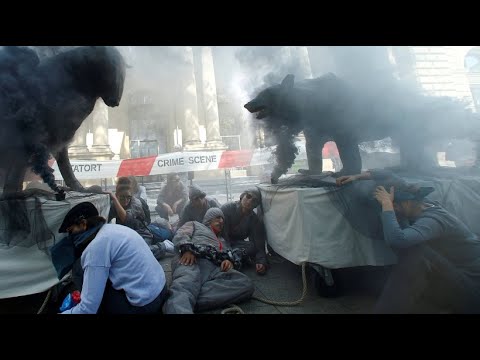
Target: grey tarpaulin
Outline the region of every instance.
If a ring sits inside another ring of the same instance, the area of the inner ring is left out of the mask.
[[[30,243],[32,246],[7,246],[5,242],[0,244],[0,299],[28,295],[45,291],[60,281],[47,251],[42,251],[35,242],[27,238],[32,235],[26,234],[25,243]],[[58,230],[67,212],[78,203],[86,201],[92,202],[97,208],[101,216],[107,218],[110,207],[109,195],[103,194],[89,194],[73,192],[68,192],[65,201],[58,201],[40,197],[40,201],[44,219],[53,237],[47,240],[47,245],[53,245],[54,241],[59,241],[65,234],[59,234]],[[28,215],[31,219],[34,214],[33,210],[36,203],[35,198],[30,197],[25,200]],[[5,235],[4,228],[0,228],[0,237]]]
[[[383,240],[379,220],[376,216],[379,210],[373,198],[368,195],[375,185],[372,181],[359,181],[352,187],[338,188],[334,186],[328,187],[286,187],[263,184],[259,186],[262,194],[262,205],[269,246],[281,256],[296,264],[306,261],[318,264],[328,268],[339,268],[372,265],[378,266],[396,263],[396,256]],[[439,201],[445,208],[458,216],[475,233],[480,234],[480,176],[457,175],[440,177],[412,176],[401,174],[405,180],[427,186],[433,186],[436,190],[426,198]],[[359,191],[363,195],[356,195]],[[334,199],[343,199],[341,202]]]

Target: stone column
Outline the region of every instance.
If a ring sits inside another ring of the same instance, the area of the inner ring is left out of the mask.
[[[75,133],[73,141],[70,145],[68,149],[69,157],[72,159],[85,160],[93,158],[90,153],[86,144],[86,137],[88,130],[88,126],[90,115],[84,121],[80,127]]]
[[[201,52],[203,98],[204,102],[207,145],[207,149],[225,149],[226,145],[222,141],[220,134],[220,127],[216,87],[216,83],[212,51],[211,47],[202,47]]]
[[[288,46],[284,46],[279,49],[279,59],[281,64],[289,64],[291,61],[291,53],[292,47]]]
[[[296,56],[298,60],[299,68],[300,75],[302,79],[313,79],[311,65],[307,47],[303,46],[299,46],[297,47],[293,47],[295,52],[295,56]]]
[[[93,121],[93,144],[91,150],[92,157],[93,157],[97,160],[110,160],[113,158],[114,154],[108,144],[108,108],[102,100],[98,99],[96,103],[95,107],[92,113]]]
[[[475,108],[475,100],[472,93],[472,88],[479,85],[474,83],[477,82],[473,73],[468,73],[465,67],[465,57],[468,53],[468,51],[473,47],[467,46],[445,46],[447,55],[448,53],[449,62],[449,66],[451,69],[451,75],[454,88],[453,96],[461,98],[468,102],[473,111]]]
[[[199,125],[197,99],[196,84],[193,59],[193,51],[192,47],[183,47],[183,59],[185,67],[181,81],[181,96],[183,100],[184,133],[185,139],[183,143],[185,150],[198,150],[204,148],[199,136]]]

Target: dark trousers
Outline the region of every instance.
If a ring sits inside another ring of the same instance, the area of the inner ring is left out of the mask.
[[[267,260],[265,250],[265,241],[257,240],[257,243],[250,241],[230,239],[230,246],[234,249],[239,248],[245,250],[246,256],[242,260],[242,264],[254,264],[259,263],[267,266]]]
[[[97,313],[114,314],[147,314],[160,313],[164,302],[168,294],[167,289],[167,283],[164,287],[159,295],[150,303],[141,307],[131,305],[127,298],[124,290],[118,290],[114,289],[110,280],[107,280],[101,304]],[[83,270],[81,266],[80,257],[74,264],[72,270],[72,279],[77,290],[81,291],[83,284]]]
[[[373,310],[374,313],[408,313],[415,312],[420,298],[430,303],[435,303],[456,313],[480,313],[480,287],[447,259],[427,245],[418,245],[400,252],[398,264],[394,266],[381,294]]]
[[[110,281],[107,282],[103,297],[102,302],[98,311],[99,314],[150,314],[161,313],[162,306],[166,299],[168,294],[167,287],[167,283],[158,296],[149,304],[142,306],[133,306],[127,299],[125,291],[114,289]]]

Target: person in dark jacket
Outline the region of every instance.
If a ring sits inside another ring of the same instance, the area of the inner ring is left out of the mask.
[[[169,240],[162,239],[162,241],[156,241],[152,232],[149,228],[145,220],[145,214],[141,204],[140,200],[133,196],[131,186],[126,184],[124,185],[118,185],[115,193],[109,192],[111,199],[111,203],[110,212],[108,218],[109,223],[114,217],[116,220],[116,224],[123,225],[128,227],[138,232],[144,239],[147,243],[157,259],[160,259],[164,257],[169,253],[173,253],[174,249],[173,243]]]
[[[185,314],[213,309],[250,299],[254,291],[253,283],[248,276],[234,269],[240,266],[240,260],[221,236],[224,222],[223,212],[218,208],[211,208],[206,213],[202,223],[194,221],[187,222],[179,229],[173,239],[174,244],[179,253],[172,261],[172,281],[169,291],[169,296],[163,307],[164,314]]]
[[[157,205],[155,209],[158,215],[164,219],[169,220],[169,217],[177,214],[180,216],[186,203],[188,200],[188,194],[187,187],[183,183],[177,173],[172,173],[167,175],[167,181],[165,185],[161,190],[158,196],[157,201]]]
[[[226,239],[233,248],[240,248],[245,250],[247,256],[246,261],[255,264],[257,274],[262,275],[266,273],[267,267],[267,262],[265,246],[266,236],[265,226],[263,222],[253,210],[260,204],[261,196],[259,191],[255,186],[244,191],[240,196],[240,201],[226,203],[220,207],[225,216],[225,226],[224,233]]]
[[[139,200],[141,204],[145,214],[145,220],[148,226],[151,222],[151,215],[147,200],[146,187],[139,185],[134,175],[128,177],[119,177],[117,181],[117,185],[129,185],[132,191],[132,195]]]
[[[202,222],[205,215],[208,209],[213,208],[220,208],[220,205],[216,199],[212,197],[207,196],[205,192],[197,185],[191,185],[189,189],[189,202],[184,208],[177,226],[179,228],[189,221],[193,221]]]
[[[146,314],[159,313],[167,295],[167,286],[165,274],[162,267],[154,257],[138,233],[132,230],[116,224],[105,224],[106,220],[98,215],[98,211],[91,202],[83,202],[72,208],[66,215],[58,232],[70,234],[60,242],[72,246],[75,256],[72,272],[74,278],[80,281],[76,284],[81,292],[81,302],[70,309],[63,312],[63,314],[93,314],[97,313],[118,314]],[[52,247],[52,255],[55,260],[55,251]]]
[[[439,203],[424,199],[434,188],[422,187],[395,181],[396,186],[390,186],[387,191],[384,186],[379,186],[375,189],[374,196],[382,208],[381,218],[385,241],[397,251],[399,261],[394,267],[374,308],[375,313],[405,313],[415,311],[420,299],[435,302],[442,307],[456,313],[480,313],[480,239],[464,223],[453,214],[444,209]],[[377,179],[386,172],[369,171],[358,175],[339,177],[336,182],[341,185],[360,179]]]

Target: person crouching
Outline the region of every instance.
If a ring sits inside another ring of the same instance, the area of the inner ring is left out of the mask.
[[[100,216],[94,205],[89,202],[84,202],[75,206],[67,213],[59,230],[60,233],[69,233],[67,240],[74,245],[76,257],[80,259],[81,268],[73,266],[73,275],[80,279],[81,291],[81,302],[61,314],[93,314],[97,313],[118,314],[147,314],[160,312],[167,293],[166,279],[164,271],[141,236],[135,231],[124,226],[113,224],[105,224],[106,220]]]

